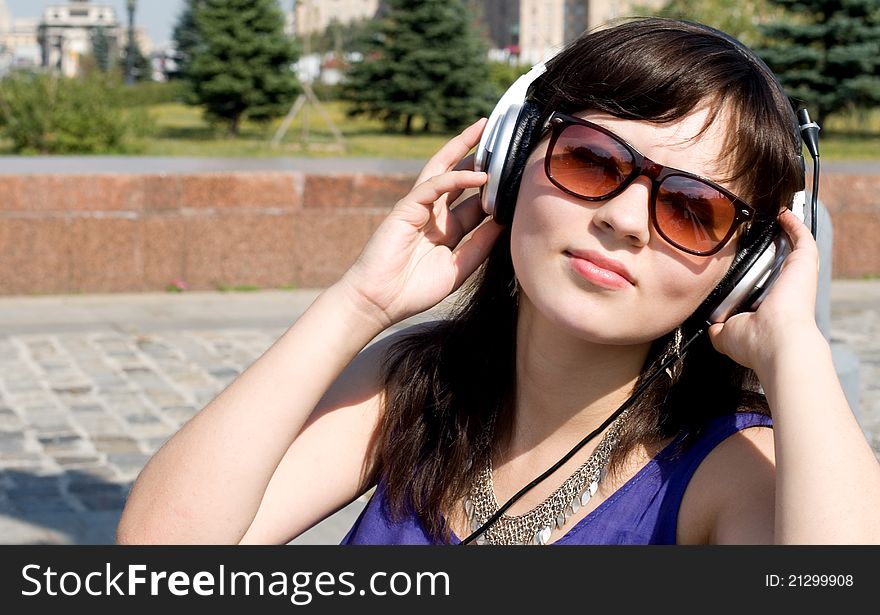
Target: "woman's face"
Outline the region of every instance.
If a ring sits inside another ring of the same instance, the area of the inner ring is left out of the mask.
[[[679,325],[695,310],[728,269],[736,252],[736,235],[715,255],[706,257],[688,254],[667,243],[652,227],[649,216],[650,178],[640,176],[618,196],[599,202],[582,201],[561,191],[546,178],[543,162],[549,139],[545,137],[531,154],[525,167],[511,230],[511,256],[516,274],[526,298],[544,317],[578,337],[595,343],[640,344],[660,337]],[[732,191],[735,187],[717,180],[725,171],[718,166],[724,141],[722,114],[698,137],[709,109],[703,108],[677,121],[665,124],[622,119],[599,112],[583,112],[576,115],[608,128],[657,163],[685,170],[713,180]],[[572,258],[571,252],[585,253],[586,259]],[[616,270],[624,276],[609,274],[608,270]]]

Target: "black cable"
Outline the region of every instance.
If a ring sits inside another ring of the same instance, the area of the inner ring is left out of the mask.
[[[811,234],[815,240],[817,237],[817,199],[819,183],[820,163],[818,153],[813,159],[813,183],[811,197]]]
[[[551,467],[540,475],[514,495],[503,505],[478,529],[461,542],[461,546],[467,544],[480,535],[498,519],[516,501],[530,490],[555,472],[578,451],[607,427],[615,418],[632,405],[635,401],[656,378],[672,365],[683,358],[688,347],[698,339],[708,330],[702,326],[695,334],[682,345],[679,353],[666,360],[649,376],[637,388],[624,403],[597,428],[583,439]]]
[[[818,136],[820,129],[819,125],[811,120],[807,109],[802,108],[797,111],[800,135],[813,161],[814,166],[813,173],[813,187],[811,197],[811,233],[815,240],[817,237],[817,204],[820,166],[819,159],[819,149]]]

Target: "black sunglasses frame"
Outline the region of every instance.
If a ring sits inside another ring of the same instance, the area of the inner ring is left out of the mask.
[[[559,112],[553,112],[545,125],[545,135],[547,129],[551,130],[551,137],[544,158],[545,175],[554,185],[564,192],[577,198],[592,202],[606,200],[618,195],[631,185],[636,178],[643,175],[651,179],[652,185],[649,200],[649,216],[653,227],[666,242],[678,249],[697,256],[710,256],[716,253],[726,245],[740,225],[754,218],[755,209],[733,193],[708,179],[692,173],[657,163],[645,156],[634,147],[619,136],[604,127],[586,120]],[[729,229],[724,237],[718,244],[708,251],[701,251],[683,246],[669,238],[660,227],[656,214],[656,200],[659,189],[664,180],[674,176],[689,178],[714,189],[729,199],[735,212],[734,218]],[[551,172],[551,162],[553,149],[564,129],[572,125],[585,126],[606,135],[626,149],[633,158],[633,170],[621,183],[618,187],[605,195],[594,197],[579,194],[564,186]]]

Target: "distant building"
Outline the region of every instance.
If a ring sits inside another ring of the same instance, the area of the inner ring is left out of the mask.
[[[12,68],[24,68],[38,66],[40,62],[40,50],[37,41],[37,19],[17,19],[12,16],[7,8],[5,0],[0,0],[0,76]]]
[[[75,76],[79,71],[81,57],[92,52],[92,38],[98,29],[102,28],[108,41],[111,57],[116,57],[125,40],[124,27],[118,22],[115,10],[112,6],[101,4],[94,4],[89,0],[69,0],[67,5],[52,5],[45,9],[37,30],[37,39],[41,48],[42,66],[67,76]]]
[[[602,25],[612,19],[629,15],[635,6],[661,6],[665,0],[482,0],[481,4],[483,27],[495,50],[503,50],[523,63],[534,63],[554,52],[586,30]]]
[[[292,10],[287,10],[285,32],[289,35],[301,36],[310,33],[323,32],[333,21],[343,24],[375,16],[380,4],[379,0],[294,0],[289,4],[282,0],[282,5],[292,6]]]

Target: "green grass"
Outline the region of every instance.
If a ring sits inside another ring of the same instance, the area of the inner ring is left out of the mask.
[[[823,159],[832,160],[880,160],[880,107],[844,115],[830,117],[820,132],[820,151]]]
[[[322,104],[332,121],[342,132],[346,140],[347,149],[343,152],[337,147],[327,123],[316,109],[309,110],[309,140],[304,139],[302,110],[293,122],[279,147],[275,148],[269,144],[282,119],[264,125],[245,121],[237,138],[229,137],[224,126],[212,126],[203,119],[200,109],[177,103],[152,105],[149,110],[158,127],[158,134],[148,142],[143,155],[168,156],[227,156],[260,157],[295,156],[326,157],[381,157],[427,159],[452,135],[418,133],[408,136],[387,132],[380,121],[362,117],[350,118],[345,116],[346,103],[333,101]],[[822,158],[826,160],[880,160],[880,108],[830,118],[820,133]]]
[[[453,135],[416,133],[409,136],[387,132],[380,121],[362,117],[348,118],[345,113],[346,104],[337,100],[322,104],[332,121],[342,132],[346,140],[346,149],[340,151],[323,116],[315,109],[309,109],[309,140],[304,139],[303,125],[304,111],[300,112],[278,147],[272,147],[270,142],[282,120],[278,119],[265,124],[244,121],[239,136],[230,138],[224,125],[212,125],[203,119],[201,109],[180,103],[160,103],[146,106],[157,127],[157,133],[147,140],[141,155],[156,156],[227,157],[278,157],[297,156],[320,157],[362,157],[427,159]],[[880,108],[829,118],[819,134],[823,160],[880,160]],[[0,138],[0,153],[11,154],[11,143]]]
[[[343,156],[355,157],[427,158],[439,149],[452,135],[432,134],[416,134],[409,136],[388,133],[380,121],[363,118],[346,118],[344,102],[329,102],[322,104],[331,120],[343,134],[346,141],[346,150],[340,150],[324,117],[314,107],[308,111],[308,140],[304,136],[303,125],[304,111],[300,111],[278,147],[273,147],[270,142],[282,120],[278,119],[265,124],[244,121],[238,137],[230,137],[224,125],[211,125],[203,119],[200,109],[177,103],[162,104],[151,106],[148,111],[158,127],[157,134],[148,142],[142,155],[159,156],[231,156],[254,157],[297,156],[330,157]]]

